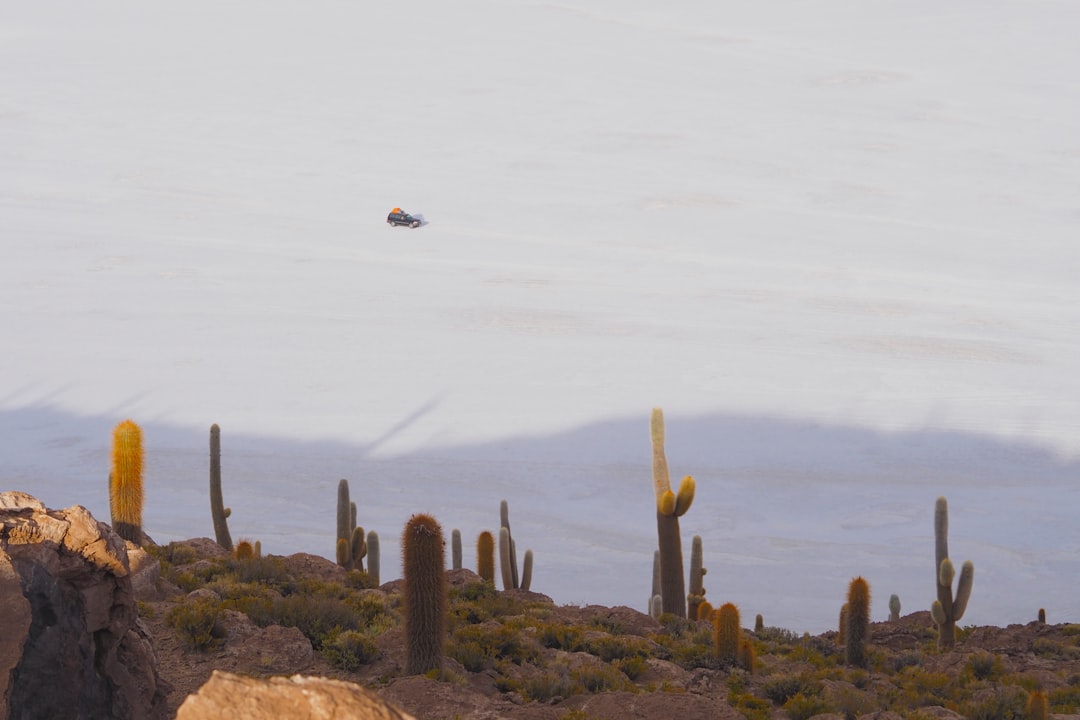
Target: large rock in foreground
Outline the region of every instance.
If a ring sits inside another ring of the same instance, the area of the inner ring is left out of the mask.
[[[416,720],[413,716],[397,709],[361,686],[342,681],[298,675],[265,679],[248,678],[215,670],[208,682],[195,694],[188,696],[178,710],[177,720],[218,720],[223,717],[241,720],[277,720],[284,717],[293,720],[332,720],[343,718],[362,720]]]
[[[22,492],[0,492],[0,615],[3,619],[3,631],[0,635],[0,720],[31,718],[102,718],[153,720],[167,716],[166,697],[169,687],[157,675],[157,660],[147,632],[138,619],[125,541],[81,506],[49,511],[40,501]]]

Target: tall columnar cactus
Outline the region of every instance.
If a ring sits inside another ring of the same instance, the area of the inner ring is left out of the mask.
[[[452,569],[457,570],[462,569],[462,543],[460,529],[454,528],[451,535],[452,541]]]
[[[714,612],[713,618],[714,628],[713,632],[714,650],[717,658],[722,666],[728,666],[735,665],[738,661],[741,642],[741,628],[739,610],[734,604],[729,602],[724,604]]]
[[[215,423],[210,427],[210,468],[209,487],[212,518],[216,540],[220,546],[229,551],[233,551],[233,544],[227,524],[227,519],[231,513],[230,509],[224,506],[221,481],[221,464],[220,457],[221,451],[219,426]]]
[[[517,552],[514,546],[514,536],[510,529],[510,505],[504,499],[499,502],[499,527],[507,530],[508,545],[507,556],[510,562],[510,585],[505,584],[505,578],[503,578],[503,587],[508,590],[512,587],[517,587]],[[499,553],[502,553],[502,546],[501,533],[500,531],[499,549]]]
[[[488,531],[484,531],[479,534],[477,542],[477,574],[485,581],[494,584],[494,539],[492,533]]]
[[[940,497],[936,500],[934,521],[935,543],[935,559],[937,598],[932,604],[931,613],[938,630],[938,645],[942,650],[955,646],[956,634],[956,624],[964,614],[972,590],[974,567],[970,560],[963,563],[954,598],[952,584],[955,574],[955,568],[948,554],[948,507],[945,497]]]
[[[513,555],[511,547],[511,541],[509,529],[503,525],[499,532],[499,551],[501,575],[504,590],[508,590],[516,588],[516,581],[514,577],[511,559]]]
[[[688,510],[693,501],[695,490],[695,480],[688,475],[682,482],[677,495],[672,491],[664,446],[664,422],[661,408],[653,408],[651,416],[650,430],[653,454],[653,478],[656,503],[661,575],[661,592],[664,612],[686,617],[686,596],[683,572],[683,560],[678,519]]]
[[[759,633],[764,631],[764,622],[763,615],[759,613],[756,615],[755,620],[754,632]]]
[[[378,534],[375,530],[371,530],[367,534],[366,542],[368,554],[368,575],[377,587],[380,583],[380,559],[379,538]]]
[[[1026,720],[1047,720],[1049,716],[1049,705],[1047,693],[1043,690],[1036,689],[1029,692],[1028,701],[1026,707]]]
[[[706,591],[703,585],[703,577],[707,571],[702,564],[702,538],[698,535],[694,535],[692,541],[692,548],[691,553],[688,602],[688,617],[693,619],[698,617],[698,606],[704,601]]]
[[[338,564],[347,569],[351,569],[352,565],[351,550],[352,522],[352,511],[349,496],[349,487],[347,479],[341,479],[338,484],[337,495],[336,522],[336,545],[337,549],[336,558]],[[346,548],[343,554],[341,548],[343,540]]]
[[[890,613],[889,620],[893,622],[900,620],[901,606],[900,597],[896,594],[892,594],[890,597],[889,604]]]
[[[853,579],[850,584],[848,591],[845,642],[845,660],[848,665],[861,668],[867,666],[866,647],[869,634],[870,612],[870,590],[867,581],[860,576]]]
[[[140,546],[143,541],[142,524],[143,492],[143,449],[141,428],[129,419],[120,423],[114,428],[109,481],[110,506],[113,529],[123,538]]]
[[[442,668],[448,604],[444,541],[441,527],[432,516],[424,514],[412,515],[405,527],[402,539],[404,590],[404,607],[406,646],[406,674],[421,674]]]

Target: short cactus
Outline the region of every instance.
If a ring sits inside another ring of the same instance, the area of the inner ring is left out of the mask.
[[[764,629],[764,622],[763,615],[759,613],[756,615],[755,620],[754,633],[761,633]]]
[[[255,552],[254,547],[250,541],[242,540],[235,545],[234,556],[237,560],[249,560],[255,557]]]
[[[948,554],[948,507],[945,497],[938,497],[935,506],[934,526],[935,538],[935,577],[937,589],[937,598],[931,606],[931,613],[938,630],[938,646],[942,649],[953,648],[956,640],[956,624],[964,614],[972,590],[974,568],[971,561],[964,561],[954,596],[952,584],[955,574],[955,568]]]
[[[698,611],[695,619],[700,621],[703,620],[711,621],[715,609],[708,600],[703,600],[698,606]]]
[[[380,583],[380,561],[379,538],[377,531],[372,530],[367,533],[366,541],[368,556],[368,566],[367,573],[377,587]]]
[[[900,620],[901,604],[900,599],[898,595],[892,594],[889,601],[889,606],[890,612],[889,621],[894,622]]]
[[[141,545],[143,541],[142,522],[143,496],[143,452],[141,427],[129,419],[120,423],[114,428],[109,483],[110,506],[113,530],[123,538],[137,545]]]
[[[520,589],[527,591],[530,589],[533,569],[533,550],[527,549],[524,556],[520,584]]]
[[[845,641],[845,660],[848,665],[861,668],[865,667],[867,662],[866,649],[869,634],[870,612],[870,590],[867,581],[861,577],[856,577],[850,583],[848,593]]]
[[[451,541],[452,551],[452,569],[459,570],[462,568],[462,543],[460,529],[454,528],[451,533],[452,543]]]
[[[364,571],[363,560],[366,556],[368,552],[365,533],[363,527],[354,527],[350,539],[350,553],[351,567],[357,570]]]
[[[1040,690],[1036,689],[1029,692],[1028,701],[1026,705],[1026,720],[1047,720],[1049,716],[1049,707],[1048,696],[1045,690]]]
[[[221,461],[220,428],[216,423],[210,427],[210,467],[209,488],[211,511],[216,540],[220,546],[229,551],[233,551],[233,544],[226,521],[230,513],[229,509],[224,506],[221,481]]]
[[[741,632],[740,617],[738,609],[734,604],[729,602],[722,605],[713,615],[714,631],[713,629],[714,649],[717,658],[722,666],[730,666],[738,664],[741,641]]]
[[[1040,625],[1044,625],[1046,622],[1046,612],[1044,608],[1039,608],[1037,615],[1037,621]]]
[[[488,531],[484,531],[479,534],[477,542],[477,573],[484,581],[494,584],[494,539],[492,533]]]
[[[406,657],[405,673],[410,675],[441,671],[446,630],[448,600],[443,533],[440,524],[429,514],[412,515],[405,527],[402,538],[404,589],[404,606]]]

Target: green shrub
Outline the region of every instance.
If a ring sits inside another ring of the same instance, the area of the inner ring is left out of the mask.
[[[207,598],[182,603],[170,610],[166,617],[167,624],[175,629],[191,649],[203,651],[216,647],[221,643],[226,634],[220,623],[220,614],[221,610],[219,601]]]
[[[808,695],[798,692],[784,703],[783,708],[791,720],[808,720],[811,716],[827,713],[831,711],[824,699],[817,695]]]
[[[353,671],[377,658],[379,654],[379,650],[373,639],[358,631],[347,630],[329,635],[325,641],[320,652],[333,666],[348,671]]]
[[[555,623],[543,625],[539,630],[539,638],[544,647],[557,649],[569,652],[576,652],[584,650],[586,646],[584,638],[584,632],[578,627]]]
[[[762,695],[778,706],[783,706],[793,697],[798,694],[818,696],[821,692],[821,684],[802,676],[780,676],[765,681],[761,688]]]
[[[595,693],[607,691],[628,690],[634,690],[635,688],[621,671],[609,664],[590,664],[579,667],[572,671],[571,676],[572,683],[590,693]]]
[[[587,641],[585,645],[585,651],[598,657],[606,662],[631,656],[649,657],[650,647],[645,640],[632,636],[613,637],[609,636],[600,636]]]
[[[994,691],[977,700],[971,700],[963,704],[960,709],[961,714],[969,720],[1026,720],[1027,693],[1021,689],[1013,686],[996,686]]]
[[[1001,677],[1004,673],[1004,668],[1001,657],[987,653],[978,653],[970,657],[965,666],[965,671],[977,680],[995,680]]]
[[[645,657],[638,655],[634,655],[612,661],[612,665],[623,673],[631,680],[635,680],[643,674],[648,668],[648,662]]]

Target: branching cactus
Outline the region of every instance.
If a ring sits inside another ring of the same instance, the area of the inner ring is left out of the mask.
[[[451,535],[452,541],[452,569],[459,570],[462,568],[462,542],[460,530],[456,528],[454,528]]]
[[[338,564],[347,569],[351,569],[352,565],[351,550],[352,522],[352,509],[349,498],[349,487],[347,479],[341,479],[338,484],[337,497],[336,520],[337,525],[336,534],[336,559]],[[344,552],[342,548],[342,541],[344,541]]]
[[[484,581],[489,583],[494,584],[494,539],[492,533],[488,531],[484,531],[479,534],[477,542],[477,573]]]
[[[441,527],[431,515],[419,514],[412,516],[406,525],[402,538],[406,651],[406,675],[422,674],[434,670],[441,672],[446,631],[448,604],[444,541]]]
[[[948,554],[948,507],[945,497],[940,497],[936,500],[934,521],[935,541],[935,558],[937,598],[932,604],[931,613],[938,630],[938,645],[940,649],[949,649],[955,645],[956,635],[956,623],[962,618],[969,600],[973,582],[974,567],[971,561],[964,561],[954,595],[952,585],[955,574],[955,568]]]
[[[689,475],[682,481],[677,494],[672,491],[664,446],[664,420],[661,408],[653,408],[650,426],[653,455],[653,476],[656,505],[661,577],[661,591],[664,612],[683,617],[687,616],[683,561],[679,523],[679,519],[689,508],[694,498],[695,482]]]
[[[114,428],[109,483],[110,506],[113,530],[123,538],[137,545],[141,545],[143,541],[142,522],[143,496],[143,449],[141,428],[129,419],[120,423]]]
[[[367,538],[366,542],[368,554],[368,574],[376,586],[380,585],[380,560],[379,537],[376,531],[372,530],[367,533]]]
[[[867,662],[866,647],[869,634],[870,612],[870,590],[867,581],[861,577],[856,577],[851,581],[848,591],[845,642],[845,662],[850,666],[864,668]]]
[[[229,551],[233,551],[233,544],[227,524],[227,519],[231,513],[230,509],[224,506],[221,479],[221,461],[220,428],[216,423],[210,427],[210,474],[209,481],[210,501],[212,517],[216,540],[220,546]]]
[[[696,534],[692,540],[692,548],[691,553],[688,602],[688,617],[693,619],[698,617],[698,607],[705,599],[706,590],[703,585],[703,577],[707,571],[702,565],[702,538]]]

